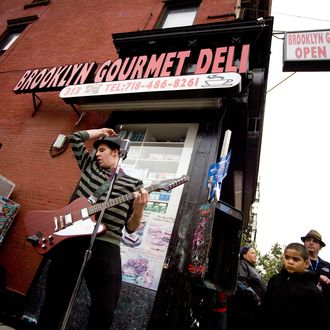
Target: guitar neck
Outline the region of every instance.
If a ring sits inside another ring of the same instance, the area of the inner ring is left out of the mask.
[[[99,212],[104,209],[107,209],[130,200],[134,199],[134,193],[129,193],[125,195],[123,195],[114,199],[111,199],[107,202],[100,203],[92,205],[93,206],[88,207],[88,214],[91,215]],[[146,188],[143,188],[149,193],[151,192],[159,189],[161,185],[159,184],[154,184]]]

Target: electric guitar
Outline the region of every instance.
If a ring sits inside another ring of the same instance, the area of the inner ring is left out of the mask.
[[[80,236],[92,236],[96,223],[95,218],[95,214],[101,211],[130,200],[134,198],[134,193],[129,193],[103,203],[100,203],[91,205],[86,197],[81,197],[75,200],[63,208],[51,211],[33,211],[27,212],[24,218],[24,224],[28,235],[27,239],[34,247],[39,254],[44,254],[50,251],[54,246],[67,239]],[[160,190],[168,191],[188,181],[189,177],[184,175],[177,179],[165,180],[145,188],[149,193],[153,191]],[[105,225],[101,223],[98,229],[97,235],[101,235],[105,233],[106,229]]]

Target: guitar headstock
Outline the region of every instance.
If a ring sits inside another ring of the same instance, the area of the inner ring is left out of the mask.
[[[163,190],[168,191],[182,184],[186,183],[189,179],[190,178],[186,175],[183,175],[179,178],[166,180],[159,182],[159,184],[158,185],[160,190]]]

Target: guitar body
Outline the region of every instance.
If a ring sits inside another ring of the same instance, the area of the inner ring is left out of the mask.
[[[83,236],[91,236],[94,230],[96,223],[94,215],[89,215],[87,210],[91,205],[85,197],[82,197],[75,200],[71,203],[60,209],[51,211],[31,211],[26,214],[24,219],[24,223],[28,236],[27,240],[32,243],[32,244],[39,254],[44,254],[48,252],[59,243],[69,238]],[[106,230],[104,225],[100,224],[97,235],[103,234]]]
[[[38,253],[43,254],[50,251],[55,246],[62,241],[69,238],[83,236],[92,236],[96,223],[94,214],[104,209],[107,209],[124,202],[135,198],[133,193],[129,193],[103,203],[95,204],[91,205],[85,197],[78,198],[71,203],[61,209],[50,211],[31,211],[26,214],[24,220],[24,224],[28,235],[27,240],[34,246]],[[188,177],[183,175],[179,178],[169,180],[165,180],[145,188],[149,192],[159,190],[169,191],[174,188],[188,181]],[[101,223],[96,234],[101,235],[106,232],[106,227]]]

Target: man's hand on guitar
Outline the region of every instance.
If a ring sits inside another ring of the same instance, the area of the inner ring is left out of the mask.
[[[133,209],[133,213],[129,220],[128,221],[127,225],[127,229],[133,232],[140,226],[141,220],[143,215],[143,211],[148,201],[149,196],[147,190],[143,189],[142,187],[139,191],[135,192],[134,193]]]
[[[147,204],[149,195],[148,194],[147,190],[146,190],[143,188],[141,188],[140,191],[138,191],[134,192],[134,197],[133,208],[134,212],[142,214],[145,206]]]

